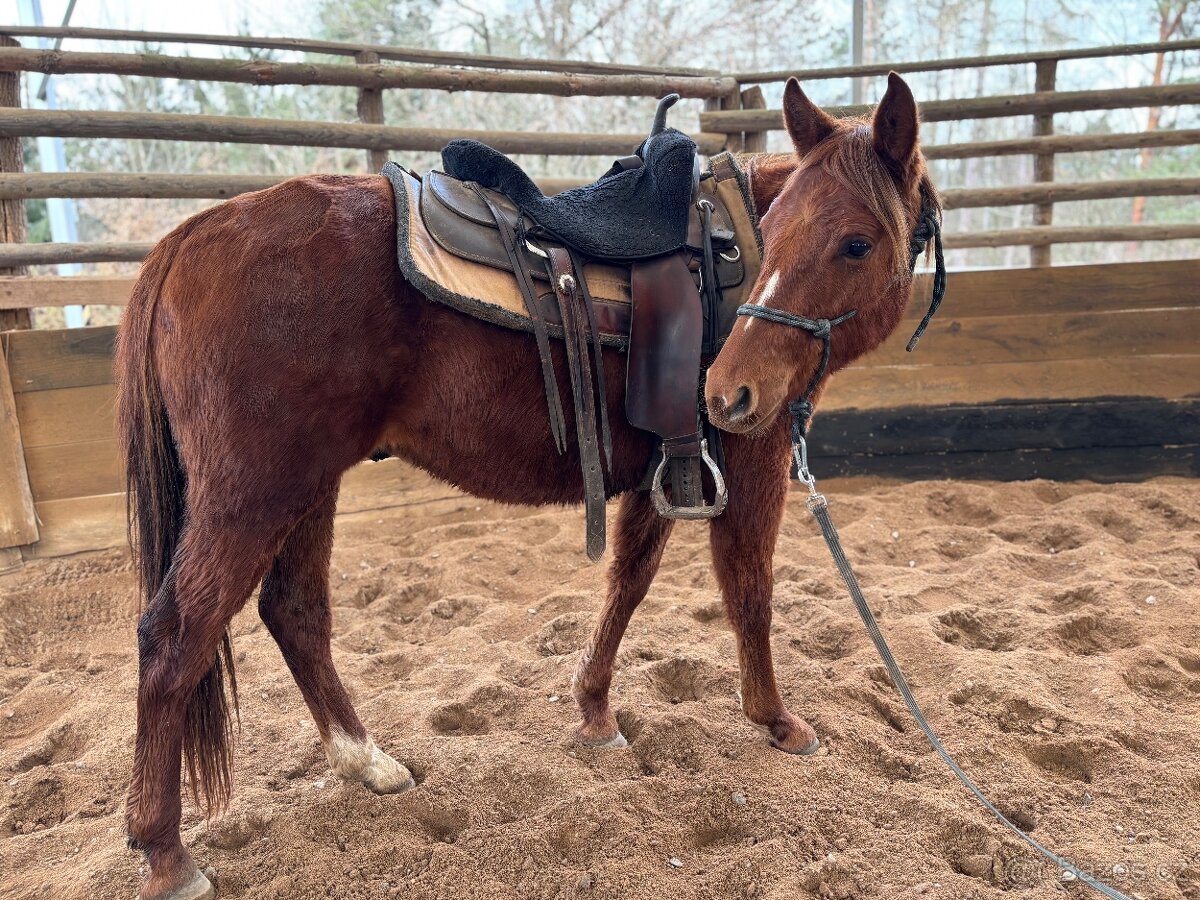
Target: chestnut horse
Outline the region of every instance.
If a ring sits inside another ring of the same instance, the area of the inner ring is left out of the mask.
[[[413,787],[411,773],[372,742],[332,664],[328,575],[337,492],[344,471],[383,449],[474,495],[511,504],[580,503],[584,492],[575,448],[559,455],[552,440],[533,335],[500,329],[429,300],[403,280],[395,260],[395,217],[391,188],[383,177],[312,176],[241,196],[191,218],[158,244],[144,263],[121,328],[117,358],[120,433],[126,454],[131,524],[146,607],[140,623],[136,745],[127,808],[129,842],[149,859],[144,899],[212,897],[213,890],[180,841],[182,757],[197,801],[218,810],[230,796],[232,725],[223,679],[233,676],[227,625],[261,583],[259,610],[311,711],[334,772],[382,794]],[[908,243],[929,185],[918,145],[918,115],[909,87],[895,74],[872,120],[835,120],[811,103],[793,78],[785,87],[784,116],[796,153],[745,160],[765,244],[764,266],[751,301],[811,317],[831,317],[853,306],[859,315],[837,329],[829,371],[835,371],[882,342],[898,325],[912,290]],[[787,399],[799,393],[818,365],[820,343],[793,329],[740,318],[707,375],[707,413],[729,435],[725,443],[729,505],[710,525],[713,563],[738,648],[743,710],[785,752],[811,752],[817,744],[814,728],[786,708],[774,680],[770,647],[772,556],[789,482]],[[638,488],[654,449],[654,438],[627,425],[624,415],[625,358],[609,348],[603,354],[613,447],[607,494],[620,498],[606,603],[575,675],[573,691],[582,715],[577,738],[587,745],[624,746],[608,697],[616,649],[631,616],[648,591],[672,527]],[[560,385],[568,380],[561,344],[554,356]]]

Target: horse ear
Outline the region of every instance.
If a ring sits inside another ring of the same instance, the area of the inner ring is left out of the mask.
[[[836,120],[818,107],[806,96],[796,78],[791,76],[785,86],[783,100],[783,110],[785,125],[798,155],[802,157],[834,131],[836,126]]]
[[[919,122],[917,107],[911,91],[904,80],[895,72],[889,72],[888,87],[875,112],[873,123],[873,141],[875,150],[899,175],[907,172],[917,153]]]

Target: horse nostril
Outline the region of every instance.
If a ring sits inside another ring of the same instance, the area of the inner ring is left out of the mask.
[[[752,408],[752,394],[750,389],[744,385],[739,387],[733,399],[732,403],[727,404],[727,413],[731,419],[738,419],[743,418],[748,415]]]

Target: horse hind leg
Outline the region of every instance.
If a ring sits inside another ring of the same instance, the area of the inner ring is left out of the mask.
[[[399,793],[415,785],[410,771],[376,746],[362,724],[337,673],[331,656],[331,615],[328,579],[337,491],[333,489],[288,535],[263,583],[259,604],[260,615],[277,643],[313,717],[333,771],[347,781],[358,781],[377,794]]]
[[[141,894],[143,900],[199,900],[214,896],[213,889],[182,844],[179,832],[181,813],[181,759],[186,748],[193,792],[211,812],[223,807],[230,789],[230,723],[223,682],[229,660],[218,655],[229,622],[250,596],[269,562],[262,534],[214,526],[197,516],[184,528],[171,570],[138,624],[139,674],[135,755],[127,809],[129,845],[144,852],[151,868]],[[266,536],[266,546],[274,547],[272,536]]]

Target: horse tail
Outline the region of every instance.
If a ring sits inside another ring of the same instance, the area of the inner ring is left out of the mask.
[[[124,449],[128,531],[144,608],[165,591],[159,602],[149,609],[139,629],[139,649],[143,667],[163,635],[153,625],[163,617],[178,618],[172,571],[186,517],[186,473],[180,459],[153,358],[152,323],[163,283],[186,236],[187,224],[163,239],[146,258],[126,308],[117,343],[115,370],[118,384],[117,423],[119,444]],[[192,797],[212,814],[227,805],[231,790],[233,727],[230,704],[237,713],[237,689],[230,638],[227,629],[212,663],[187,700],[183,741],[184,756]],[[223,687],[227,671],[230,683],[230,698]]]

